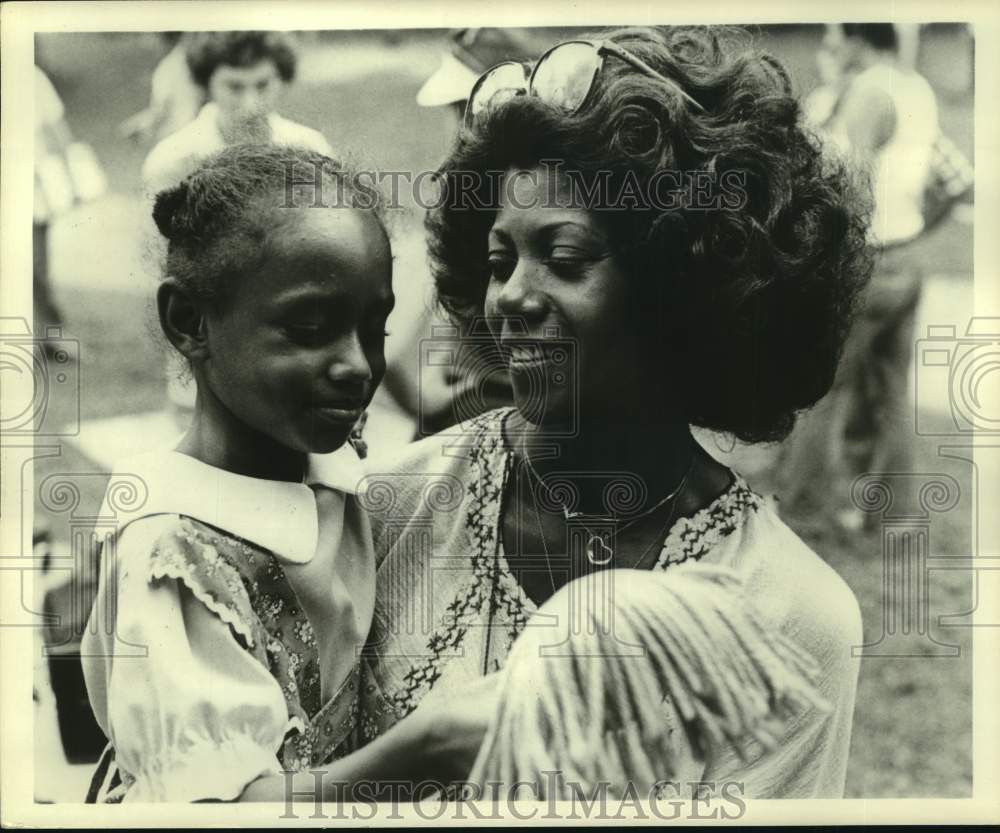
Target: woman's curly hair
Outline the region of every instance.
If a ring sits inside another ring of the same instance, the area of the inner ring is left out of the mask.
[[[636,289],[632,297],[635,320],[621,326],[638,326],[654,356],[662,357],[664,373],[679,374],[688,423],[727,433],[747,442],[778,440],[790,433],[797,412],[814,404],[830,389],[857,298],[872,272],[872,255],[866,239],[871,202],[842,165],[821,151],[819,140],[803,128],[787,71],[777,59],[748,45],[745,32],[701,27],[619,29],[603,36],[639,57],[697,101],[704,111],[687,104],[674,86],[635,70],[627,62],[608,55],[585,105],[574,115],[556,109],[534,96],[519,96],[488,110],[461,132],[439,174],[445,197],[426,219],[439,302],[460,323],[482,314],[489,273],[486,239],[497,213],[496,198],[485,192],[498,171],[533,168],[553,159],[591,183],[605,176],[609,194],[631,178],[644,187],[663,171],[710,175],[716,182],[738,174],[743,193],[738,206],[657,208],[649,205],[600,212],[619,258]],[[479,209],[455,195],[472,181],[483,183]]]

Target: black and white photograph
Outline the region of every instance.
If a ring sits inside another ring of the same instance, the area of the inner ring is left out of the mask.
[[[1000,322],[996,88],[1000,15],[986,3],[927,4],[557,5],[486,8],[462,3],[35,3],[3,5],[2,558],[2,751],[4,826],[393,824],[465,824],[997,822],[1000,539],[995,535],[1000,414]]]

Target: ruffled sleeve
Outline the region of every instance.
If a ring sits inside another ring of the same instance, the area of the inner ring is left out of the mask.
[[[237,639],[241,624],[233,617],[223,620],[224,607],[212,604],[204,589],[186,581],[183,575],[158,569],[157,547],[163,548],[165,535],[155,536],[157,523],[134,523],[119,540],[117,631],[119,640],[147,648],[145,657],[118,656],[107,660],[105,725],[129,787],[126,802],[233,800],[258,776],[281,772],[277,755],[289,724],[288,711],[280,687],[265,667]]]

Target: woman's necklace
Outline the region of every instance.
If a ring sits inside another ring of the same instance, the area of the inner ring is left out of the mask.
[[[590,563],[596,566],[605,566],[614,559],[614,550],[600,533],[594,533],[587,525],[582,526],[587,535],[586,554]],[[651,515],[669,501],[677,499],[684,489],[695,464],[697,456],[693,451],[689,466],[677,487],[651,507],[630,519],[622,526],[614,530],[615,536],[639,521]],[[524,457],[529,471],[536,481],[546,492],[551,500],[560,507],[566,522],[586,516],[581,512],[573,511],[554,495],[553,490],[547,485],[531,463],[530,457],[525,450]],[[618,518],[611,518],[617,524]],[[672,509],[671,520],[674,513]]]

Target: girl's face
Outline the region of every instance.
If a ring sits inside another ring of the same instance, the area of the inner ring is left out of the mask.
[[[390,246],[380,222],[369,213],[346,208],[270,209],[265,257],[258,267],[236,278],[220,311],[206,314],[207,358],[201,366],[202,379],[227,409],[242,423],[295,451],[321,453],[333,451],[344,443],[384,375],[386,365],[384,353],[385,323],[393,305]]]
[[[644,386],[649,382],[635,327],[628,324],[629,282],[614,253],[599,217],[582,207],[563,208],[553,204],[552,194],[559,194],[559,206],[574,202],[566,177],[545,167],[528,171],[507,171],[501,206],[487,241],[491,274],[484,309],[509,366],[515,402],[521,414],[532,422],[574,426],[580,416],[612,416],[642,401]]]

